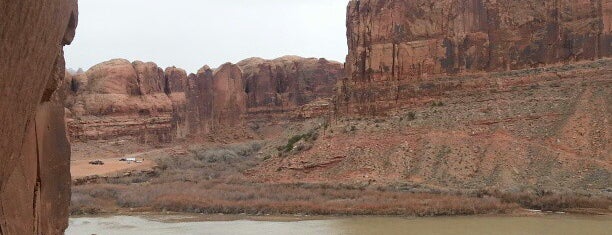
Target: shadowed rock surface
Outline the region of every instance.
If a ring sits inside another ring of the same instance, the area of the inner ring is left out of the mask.
[[[536,67],[561,62],[568,62],[605,57],[612,55],[612,35],[611,24],[612,5],[609,0],[588,1],[551,0],[541,1],[524,0],[518,1],[453,0],[432,1],[428,0],[406,1],[396,0],[363,0],[350,2],[347,15],[347,31],[349,50],[346,66],[347,78],[342,83],[338,110],[343,113],[378,114],[382,111],[399,106],[405,93],[412,93],[405,85],[417,80],[426,80],[442,75],[513,70]]]
[[[237,63],[237,64],[243,71],[246,84],[246,90],[248,97],[247,107],[252,117],[257,119],[257,116],[269,117],[274,115],[285,114],[319,99],[330,99],[334,94],[334,89],[339,78],[343,76],[343,64],[337,62],[314,58],[304,58],[296,56],[287,56],[272,60],[266,60],[259,58],[250,58]]]
[[[66,135],[62,95],[55,92],[64,80],[64,60],[62,46],[70,43],[74,37],[78,19],[77,0],[7,0],[0,3],[0,71],[0,111],[4,113],[0,116],[0,201],[0,235],[19,234],[62,234],[68,225],[68,208],[70,200],[70,145]]]

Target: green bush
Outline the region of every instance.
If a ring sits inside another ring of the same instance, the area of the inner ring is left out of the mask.
[[[290,138],[285,146],[281,146],[277,149],[282,152],[289,152],[294,149],[294,145],[301,140],[309,141],[313,141],[317,139],[318,135],[315,131],[311,131],[305,134],[296,135]]]

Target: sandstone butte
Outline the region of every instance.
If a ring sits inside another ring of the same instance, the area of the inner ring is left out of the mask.
[[[0,123],[0,200],[0,234],[62,234],[68,225],[68,208],[70,201],[70,145],[67,138],[64,120],[64,109],[61,94],[53,92],[62,84],[65,67],[62,47],[71,43],[75,35],[78,17],[77,0],[2,0],[0,4],[0,94]]]
[[[135,137],[136,141],[150,143],[169,143],[177,139],[203,139],[209,136],[220,136],[240,133],[247,122],[261,120],[318,116],[328,113],[336,82],[343,73],[342,64],[321,59],[287,56],[272,60],[251,58],[235,64],[227,63],[214,70],[205,65],[197,73],[187,75],[185,70],[173,66],[163,70],[153,63],[131,62],[121,59],[114,59],[94,66],[85,72],[66,75],[66,85],[67,98],[65,104],[69,114],[68,123],[71,139],[84,141],[93,140],[110,140],[125,137]],[[320,102],[324,97],[328,102]],[[314,102],[312,106],[304,107]]]

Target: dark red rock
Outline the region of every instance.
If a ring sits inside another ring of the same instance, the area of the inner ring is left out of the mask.
[[[14,1],[10,0],[0,2],[0,63],[0,98],[1,123],[0,128],[0,234],[62,234],[68,225],[68,209],[70,193],[70,146],[67,140],[64,121],[64,109],[59,97],[54,93],[64,80],[65,73],[62,46],[69,44],[74,37],[78,19],[77,0],[26,0]]]
[[[187,80],[188,87],[186,92],[187,102],[187,123],[190,134],[195,137],[199,137],[230,127],[240,126],[245,121],[243,116],[246,112],[246,95],[243,82],[242,73],[239,67],[233,64],[228,63],[223,65],[214,72],[206,66],[199,70],[197,74],[190,74]]]
[[[334,94],[334,89],[338,78],[342,76],[343,72],[343,66],[341,63],[330,61],[323,59],[309,58],[305,58],[294,56],[287,56],[272,60],[266,60],[258,58],[252,58],[242,61],[237,64],[243,71],[246,84],[246,91],[248,95],[247,107],[252,111],[260,111],[271,110],[278,108],[285,110],[290,110],[309,103],[319,98],[331,98]]]
[[[184,92],[185,90],[187,75],[186,71],[182,69],[174,67],[168,67],[165,71],[165,83],[166,91],[164,91],[168,94],[178,92]]]
[[[406,1],[398,0],[355,0],[350,2],[347,15],[347,31],[349,50],[346,66],[347,78],[341,84],[339,112],[375,114],[380,110],[393,107],[402,93],[409,92],[400,85],[411,80],[428,79],[434,76],[521,69],[557,63],[599,58],[611,55],[610,13],[612,6],[608,0],[546,1],[523,0],[518,1],[448,0],[428,0]]]

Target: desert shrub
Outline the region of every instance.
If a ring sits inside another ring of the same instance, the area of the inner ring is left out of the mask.
[[[608,210],[612,205],[612,199],[601,196],[582,195],[565,193],[561,194],[557,194],[550,192],[543,192],[538,192],[505,193],[498,195],[504,203],[516,203],[526,208],[542,210],[543,211],[563,211],[572,208],[587,208]]]
[[[70,215],[92,215],[100,213],[101,209],[98,205],[100,205],[99,200],[87,194],[77,192],[71,194],[71,200],[69,210]]]
[[[239,157],[239,156],[236,152],[226,149],[214,149],[205,151],[199,153],[195,156],[198,160],[209,163],[222,162],[224,162],[232,160]]]
[[[440,101],[438,102],[433,102],[431,106],[434,107],[441,107],[445,106],[445,103],[444,103]]]
[[[302,140],[310,142],[314,141],[318,138],[318,134],[316,131],[312,130],[304,134],[296,135],[292,137],[288,140],[286,145],[282,146],[280,146],[277,150],[281,151],[282,152],[289,152],[293,150],[295,146],[296,143]]]
[[[239,157],[247,157],[252,155],[261,149],[262,145],[258,142],[251,142],[251,143],[231,145],[223,147],[210,149],[203,149],[195,151],[195,156],[198,160],[211,163],[221,161],[230,161]]]
[[[407,121],[411,121],[416,120],[416,114],[413,112],[408,112],[406,115],[406,119]]]

